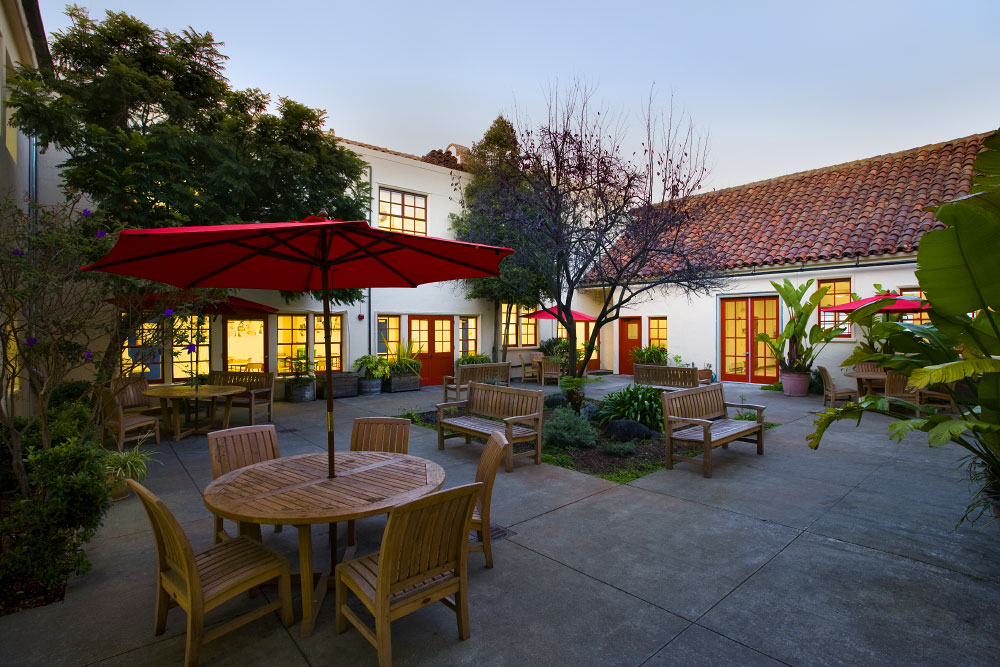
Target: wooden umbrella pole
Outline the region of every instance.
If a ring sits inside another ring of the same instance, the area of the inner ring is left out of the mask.
[[[325,395],[327,414],[328,444],[328,478],[335,478],[335,456],[334,452],[335,446],[332,386],[331,349],[331,319],[329,293],[329,266],[323,266],[322,272],[324,335],[325,369],[324,373],[325,385]]]

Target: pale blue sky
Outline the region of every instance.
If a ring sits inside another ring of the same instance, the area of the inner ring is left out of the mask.
[[[711,187],[723,187],[965,136],[1000,127],[1000,93],[994,61],[1000,1],[978,1],[694,2],[545,2],[366,2],[187,0],[122,0],[118,2],[81,2],[98,19],[106,8],[132,13],[156,28],[210,30],[230,58],[226,74],[236,88],[255,87],[326,110],[337,135],[420,155],[453,142],[471,146],[500,112],[511,115],[516,108],[539,119],[550,83],[578,77],[598,86],[598,96],[610,109],[631,113],[635,126],[652,82],[664,104],[671,95],[711,137]],[[66,26],[62,2],[40,2],[45,28],[50,32]]]

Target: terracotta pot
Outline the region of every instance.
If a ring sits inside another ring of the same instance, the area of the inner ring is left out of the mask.
[[[779,374],[779,379],[782,384],[784,396],[803,397],[807,396],[811,376],[810,372],[789,372],[781,371]]]
[[[110,496],[113,501],[119,501],[131,495],[131,489],[127,484],[113,485],[114,480],[112,474],[107,474],[107,482],[110,488]]]

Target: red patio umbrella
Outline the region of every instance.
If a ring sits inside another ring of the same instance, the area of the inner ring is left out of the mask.
[[[144,310],[150,311],[181,307],[197,300],[189,291],[178,291],[176,292],[163,292],[144,295],[136,304],[132,304],[128,298],[115,297],[104,300],[125,309],[131,305],[137,305]],[[276,313],[279,309],[235,296],[228,296],[223,299],[212,303],[207,303],[198,309],[199,314],[212,315],[238,315],[248,313]]]
[[[375,287],[415,287],[420,284],[455,279],[498,275],[500,260],[512,253],[512,249],[383,231],[363,221],[336,221],[311,216],[301,221],[290,222],[123,230],[109,254],[82,270],[96,270],[159,281],[184,289],[199,287],[244,288],[298,291],[323,290],[325,354],[330,359],[330,303],[326,293],[328,289]],[[326,391],[330,477],[334,476],[333,392]],[[329,363],[325,371],[327,386],[331,385],[332,373]]]
[[[878,294],[871,297],[834,306],[819,308],[824,312],[853,312],[872,303],[882,300],[887,301],[879,310],[879,312],[898,313],[917,313],[930,309],[929,304],[915,297],[890,294]]]
[[[557,319],[554,306],[549,308],[544,308],[523,316],[527,318],[554,320]],[[595,317],[572,310],[571,311],[574,321],[596,321]]]

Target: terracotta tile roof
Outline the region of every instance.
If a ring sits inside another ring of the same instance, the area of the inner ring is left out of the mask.
[[[701,219],[687,234],[700,240],[694,243],[710,242],[718,249],[727,269],[873,256],[915,251],[921,234],[940,226],[925,207],[968,194],[974,160],[987,133],[790,175],[697,195],[690,201],[702,208]],[[649,274],[659,273],[651,266]]]
[[[451,167],[441,164],[440,156],[445,152],[438,150],[432,151],[423,157],[357,141],[336,136],[336,140],[341,143],[357,146],[384,153],[418,161],[454,169],[461,170],[461,167],[457,165],[457,159],[450,155],[451,159],[456,161],[456,167]]]

